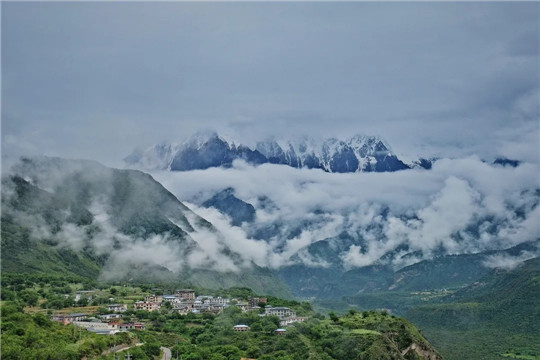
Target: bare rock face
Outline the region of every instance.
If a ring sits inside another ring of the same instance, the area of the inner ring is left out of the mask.
[[[436,360],[442,360],[443,358],[442,356],[432,349],[421,345],[416,343],[412,343],[412,344],[402,351],[402,354],[405,359],[413,359]]]

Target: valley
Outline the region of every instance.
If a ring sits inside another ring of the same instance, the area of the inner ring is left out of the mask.
[[[363,340],[357,344],[368,357],[380,346],[387,348],[389,358],[397,358],[431,345],[405,345],[392,355],[392,346],[399,340],[385,337],[384,331],[398,315],[412,320],[435,345],[445,359],[480,357],[499,360],[502,356],[537,356],[536,323],[540,317],[536,285],[540,240],[524,241],[511,247],[459,254],[432,254],[430,258],[405,246],[381,254],[379,259],[366,266],[348,268],[345,253],[368,246],[365,230],[347,231],[314,242],[290,254],[287,250],[287,242],[297,238],[319,220],[328,216],[326,210],[320,208],[299,222],[260,223],[259,211],[277,211],[282,205],[266,196],[251,204],[238,198],[234,187],[223,190],[198,205],[185,205],[149,175],[139,171],[109,169],[97,163],[53,158],[22,159],[2,183],[2,304],[33,305],[23,309],[30,317],[77,313],[102,314],[109,298],[125,303],[138,322],[152,324],[151,331],[170,333],[166,324],[176,318],[174,307],[157,309],[164,317],[160,319],[138,312],[136,302],[150,295],[148,289],[194,288],[203,293],[222,296],[240,291],[242,299],[233,301],[241,303],[255,294],[263,294],[279,306],[294,304],[303,316],[311,314],[309,329],[300,324],[287,324],[298,331],[298,339],[307,347],[292,358],[319,358],[319,334],[313,339],[313,326],[329,336],[335,332],[332,323],[347,327],[349,317],[371,318],[371,322],[339,330],[342,337],[360,333]],[[276,268],[269,262],[257,264],[255,258],[249,259],[231,239],[230,229],[237,229],[236,234],[247,237],[244,244],[274,246],[278,254],[289,254],[287,262]],[[69,294],[81,288],[100,294],[82,307]],[[523,218],[537,209],[538,200],[535,195],[520,208]],[[165,345],[174,348],[170,341],[156,333],[150,352]],[[417,258],[417,262],[397,268],[398,259]],[[391,208],[379,207],[383,221],[391,217]],[[508,316],[521,321],[519,327],[504,323]],[[281,245],[272,242],[278,233],[288,239]],[[331,358],[347,356],[324,349]],[[181,352],[196,352],[196,348],[183,346]],[[494,261],[501,263],[503,268],[491,266]],[[181,317],[193,317],[188,309]],[[150,248],[152,253],[140,253],[143,248]],[[217,210],[223,215],[214,222]],[[276,353],[267,359],[281,359]],[[381,232],[381,228],[372,227],[370,231]],[[131,335],[129,342],[141,341]],[[202,319],[210,320],[209,315],[201,314]],[[345,317],[336,320],[336,312]],[[99,350],[106,351],[106,341]],[[268,348],[260,354],[270,354]]]
[[[12,1],[0,4],[1,51],[0,162],[0,359],[8,360],[540,360],[540,1]]]

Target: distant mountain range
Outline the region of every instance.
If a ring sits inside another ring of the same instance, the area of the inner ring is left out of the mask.
[[[339,173],[362,172],[390,172],[412,168],[431,168],[432,160],[422,159],[409,164],[404,163],[390,150],[390,146],[379,137],[373,136],[356,135],[344,140],[333,138],[318,140],[310,138],[304,138],[296,140],[273,140],[258,141],[254,147],[250,147],[227,140],[214,132],[196,134],[182,144],[161,143],[144,150],[136,150],[124,159],[127,164],[148,170],[161,170],[184,171],[217,167],[231,167],[234,160],[241,159],[252,165],[258,165],[268,163],[285,165],[297,168],[321,169],[327,172]]]

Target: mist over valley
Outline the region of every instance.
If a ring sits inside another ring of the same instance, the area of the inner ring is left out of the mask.
[[[130,360],[385,360],[540,359],[540,2],[19,2],[1,3],[1,82],[0,355],[1,359]]]

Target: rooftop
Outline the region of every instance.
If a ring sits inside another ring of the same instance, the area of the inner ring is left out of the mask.
[[[71,313],[73,314],[69,314],[69,316],[74,317],[83,316],[87,316],[87,314],[85,313]]]

